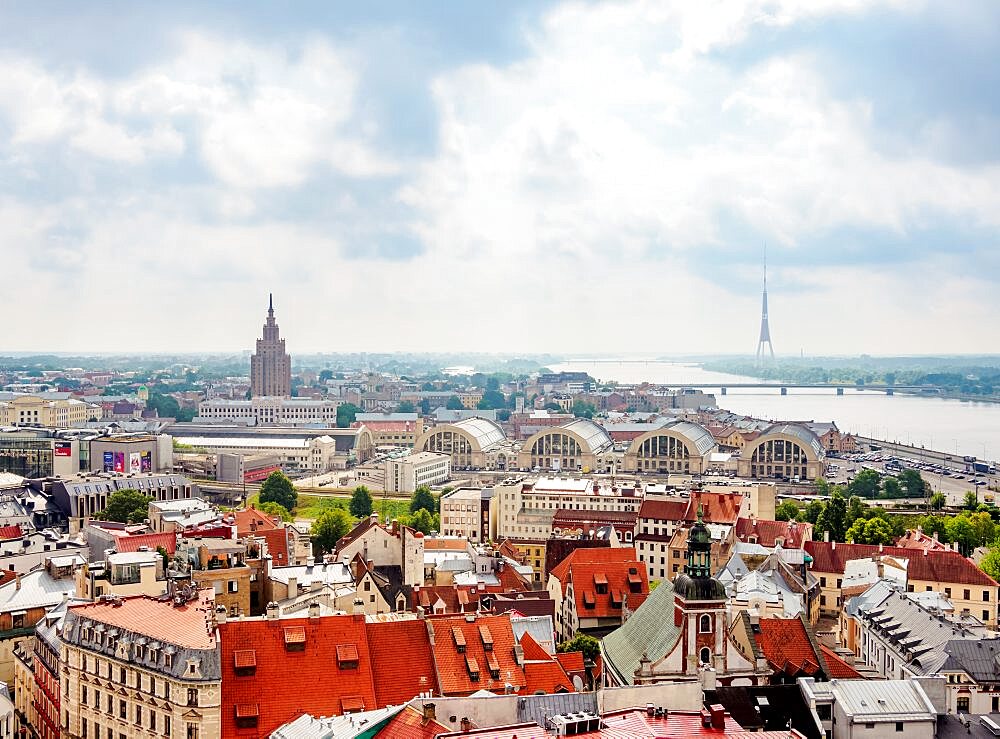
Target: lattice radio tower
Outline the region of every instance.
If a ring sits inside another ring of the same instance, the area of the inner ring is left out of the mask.
[[[763,289],[762,300],[762,312],[760,332],[756,353],[756,361],[758,365],[767,358],[764,352],[765,343],[771,360],[774,361],[774,352],[770,332],[768,318],[768,307],[766,277],[766,247],[765,245],[764,254]]]

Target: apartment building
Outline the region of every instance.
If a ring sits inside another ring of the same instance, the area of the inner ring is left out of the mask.
[[[61,639],[63,645],[61,701],[62,711],[62,736],[74,739],[107,739],[163,737],[167,739],[211,739],[221,734],[220,715],[221,679],[213,620],[211,592],[197,590],[186,596],[179,594],[171,601],[139,596],[68,606]]]
[[[99,409],[81,400],[70,397],[65,393],[50,393],[37,395],[10,393],[0,393],[0,426],[18,426],[61,428],[63,429],[84,427],[91,417],[99,418],[102,413]]]
[[[552,534],[554,518],[557,510],[637,512],[642,502],[641,493],[635,485],[613,486],[604,486],[592,479],[576,478],[543,477],[527,480],[509,480],[495,486],[494,505],[496,509],[497,539],[547,538]]]
[[[424,485],[428,486],[437,485],[447,481],[451,476],[450,455],[423,451],[425,452],[416,452],[400,457],[387,459],[385,463],[385,488],[386,492],[411,493],[418,487]]]
[[[474,542],[485,542],[494,538],[491,525],[490,514],[494,492],[492,488],[472,487],[474,488],[459,488],[443,495],[440,500],[441,530],[442,535],[462,537]]]

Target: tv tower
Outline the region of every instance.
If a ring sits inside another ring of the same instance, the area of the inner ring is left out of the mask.
[[[770,334],[768,318],[768,308],[766,278],[766,246],[765,244],[764,253],[763,288],[762,301],[762,312],[760,332],[756,353],[756,363],[759,365],[764,357],[764,351],[765,343],[770,356],[770,360],[774,361],[774,352]]]

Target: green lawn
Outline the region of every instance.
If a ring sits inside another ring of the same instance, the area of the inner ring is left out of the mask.
[[[350,497],[335,497],[298,494],[298,505],[293,514],[296,520],[314,520],[325,511],[339,508],[348,511],[350,501]],[[398,500],[382,500],[374,493],[374,511],[379,514],[381,520],[399,518],[409,513],[409,502]],[[248,499],[248,504],[257,504],[259,495],[255,494]]]

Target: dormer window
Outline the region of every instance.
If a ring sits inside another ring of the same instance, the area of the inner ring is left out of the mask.
[[[237,676],[251,676],[255,674],[256,670],[255,650],[236,650],[234,653],[234,671]]]
[[[466,659],[467,670],[471,681],[478,681],[480,676],[478,664],[474,657],[468,656]]]
[[[453,639],[458,653],[466,653],[466,642],[464,633],[457,627],[452,627],[452,633]]]
[[[359,656],[357,648],[355,644],[342,644],[336,646],[336,651],[338,668],[342,670],[348,670],[357,669],[359,662]]]
[[[286,651],[291,652],[301,652],[305,650],[306,640],[305,627],[289,627],[284,629],[284,639]]]

